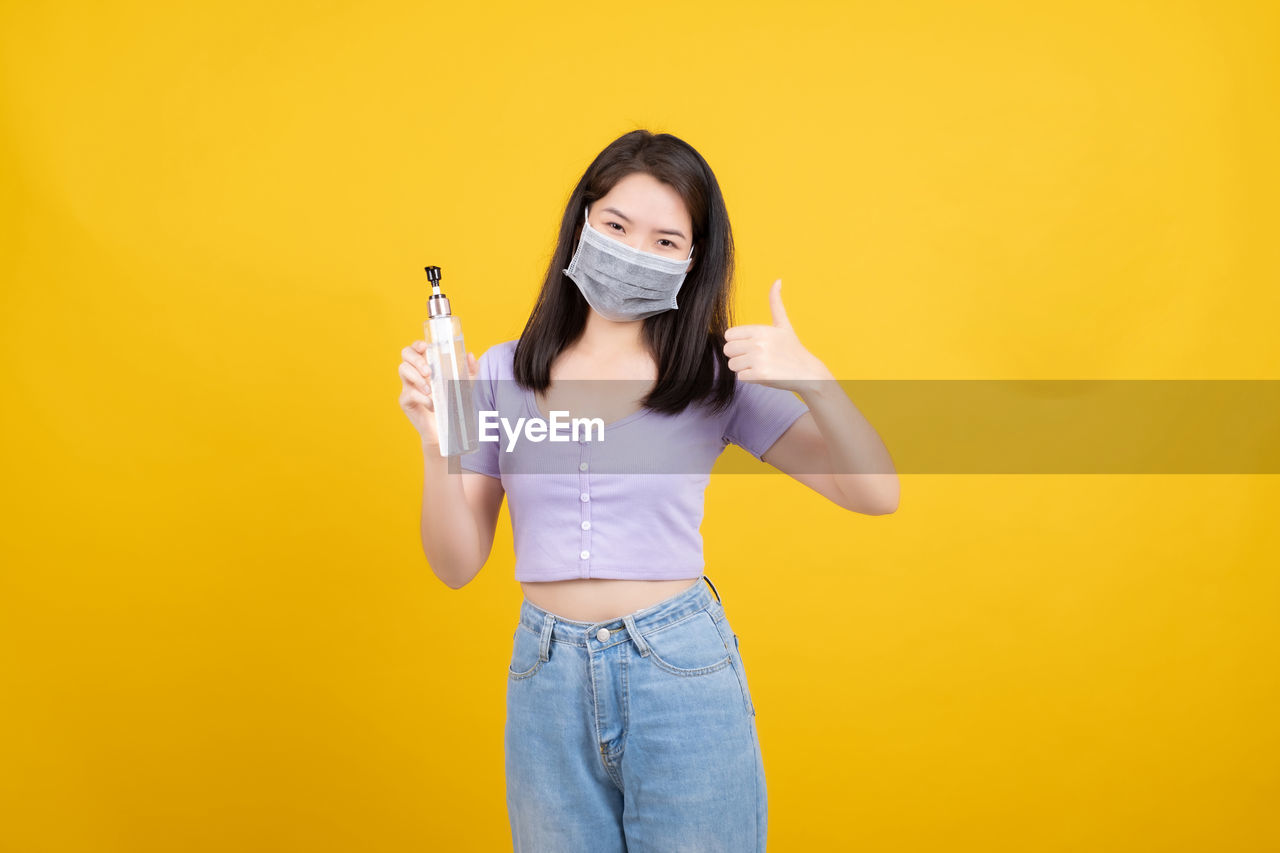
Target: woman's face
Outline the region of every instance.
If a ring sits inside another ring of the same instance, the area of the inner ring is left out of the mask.
[[[692,220],[681,197],[671,186],[646,173],[637,172],[620,179],[606,195],[590,204],[588,208],[588,220],[592,228],[636,249],[678,260],[689,258],[692,245]]]

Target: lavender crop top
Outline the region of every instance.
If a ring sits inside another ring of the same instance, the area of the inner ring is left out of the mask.
[[[791,391],[739,380],[732,405],[714,415],[695,403],[676,416],[644,409],[604,425],[603,433],[580,431],[575,441],[515,440],[500,426],[488,432],[500,441],[482,441],[477,449],[460,457],[461,468],[501,479],[506,493],[513,530],[516,581],[546,581],[579,578],[612,578],[658,580],[700,578],[704,565],[701,533],[705,490],[713,463],[730,441],[759,459],[809,407]],[[474,391],[477,410],[495,412],[513,425],[520,416],[549,422],[531,390],[520,387],[513,377],[514,339],[492,346],[480,356]]]

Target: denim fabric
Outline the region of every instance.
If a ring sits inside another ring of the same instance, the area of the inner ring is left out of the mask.
[[[504,738],[508,810],[515,853],[677,853],[683,851],[742,853],[765,850],[767,819],[766,786],[754,708],[737,642],[718,594],[713,597],[705,581],[656,604],[610,620],[590,623],[563,619],[524,600],[514,636],[507,691],[507,715]]]

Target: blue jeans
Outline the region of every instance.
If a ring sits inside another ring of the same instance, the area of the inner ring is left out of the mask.
[[[507,714],[504,738],[507,804],[515,853],[676,853],[680,851],[748,853],[765,850],[767,817],[765,777],[753,706],[737,641],[717,592],[713,596],[703,582],[658,603],[614,619],[590,623],[564,619],[523,600],[515,634],[507,690]]]

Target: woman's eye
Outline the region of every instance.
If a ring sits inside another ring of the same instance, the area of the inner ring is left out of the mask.
[[[664,244],[662,248],[676,248],[675,244],[670,240],[666,239],[661,239],[657,242]],[[606,227],[612,229],[617,226],[616,230],[621,231],[625,230],[618,223],[610,221],[605,223]]]

